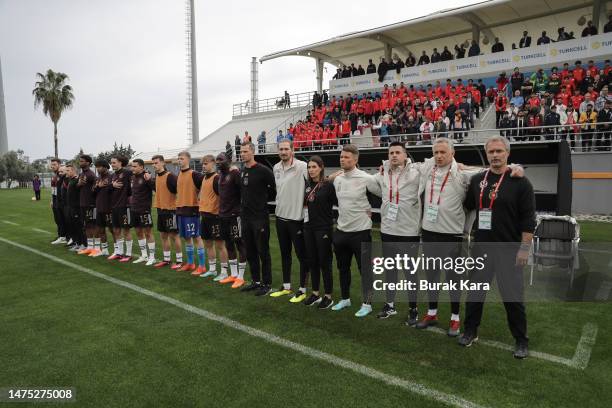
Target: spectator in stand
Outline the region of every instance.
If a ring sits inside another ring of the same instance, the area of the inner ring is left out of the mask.
[[[551,40],[547,35],[546,31],[542,31],[541,37],[537,39],[537,45],[543,45],[551,43]]]
[[[510,101],[511,104],[519,109],[523,108],[524,103],[524,99],[519,89],[518,89],[514,92],[513,96],[514,95]]]
[[[477,88],[480,94],[481,101],[480,106],[484,111],[485,105],[485,103],[486,87],[483,82],[482,79],[478,79],[477,84]]]
[[[366,69],[366,73],[369,74],[376,73],[376,67],[374,63],[373,64],[372,59],[369,59],[369,61],[368,65]]]
[[[240,152],[241,142],[239,135],[236,135],[235,138],[235,142],[234,142],[236,154],[237,160],[240,160],[239,154],[238,153]]]
[[[324,106],[327,106],[329,101],[329,95],[328,95],[326,90],[323,90],[322,98],[322,102]]]
[[[336,72],[332,78],[334,80],[341,79],[342,77],[342,68],[337,68]]]
[[[512,93],[515,94],[517,90],[520,90],[522,85],[524,82],[524,74],[520,72],[518,67],[515,67],[512,76],[511,74],[510,84],[511,82]]]
[[[502,43],[500,42],[498,37],[495,37],[494,42],[494,43],[492,46],[491,52],[494,53],[502,52],[504,51],[504,47]]]
[[[566,141],[566,135],[569,135],[569,141],[571,150],[574,151],[576,147],[580,130],[578,123],[579,118],[577,113],[571,105],[567,107],[566,117],[566,121],[561,123],[566,126],[562,132],[562,139]]]
[[[464,133],[466,129],[466,124],[462,114],[458,109],[455,113],[453,120],[453,126],[452,126],[454,131],[453,135],[453,139],[458,141],[460,143],[462,142],[464,137]]]
[[[511,44],[511,49],[514,50],[518,49],[517,48],[516,44],[514,43]]]
[[[551,71],[551,75],[548,81],[548,85],[547,89],[550,94],[555,95],[559,94],[559,93],[561,89],[561,79],[557,72],[557,68],[553,67]]]
[[[596,129],[597,119],[597,113],[593,109],[593,104],[589,103],[585,112],[580,113],[579,123],[582,125],[582,129],[581,133],[582,139],[582,151],[591,151],[593,143],[593,133]]]
[[[578,108],[579,113],[581,114],[587,111],[589,105],[593,105],[593,103],[591,99],[591,95],[587,93],[588,94],[583,95],[584,99],[580,104]]]
[[[435,137],[446,137],[446,133],[448,129],[448,127],[446,123],[445,122],[446,117],[440,116],[436,121],[434,124],[434,129]]]
[[[317,91],[314,91],[312,98],[312,105],[315,109],[316,108],[320,107],[321,103],[321,98]]]
[[[265,153],[266,151],[266,131],[262,131],[258,137],[257,139],[258,147],[258,153]],[[279,132],[281,132],[282,133],[283,132],[279,130]]]
[[[558,35],[557,42],[564,41],[571,39],[571,36],[566,32],[565,31],[564,27],[560,27],[558,30]]]
[[[541,128],[543,121],[542,116],[540,115],[538,107],[532,107],[529,109],[529,113],[527,117],[527,135],[529,135],[528,141],[539,141],[541,138],[541,134],[542,130]]]
[[[612,32],[612,14],[611,16],[610,14],[608,23],[605,24],[604,29],[604,33]]]
[[[286,139],[286,135],[284,135],[282,130],[280,128],[279,130],[276,139],[276,143],[280,143],[281,140]]]
[[[471,45],[468,51],[468,57],[471,57],[480,55],[480,48],[478,44],[475,40],[472,40]]]
[[[285,90],[284,95],[285,108],[289,108],[291,107],[290,103],[291,105],[290,97],[289,93]]]
[[[546,115],[544,119],[544,126],[547,126],[544,130],[546,140],[555,140],[558,130],[558,126],[561,124],[560,119],[560,115],[556,111],[556,106],[554,105],[550,107],[550,111]],[[556,126],[554,127],[548,127],[549,126]]]
[[[389,68],[387,63],[385,60],[385,58],[381,58],[381,61],[378,66],[377,70],[378,78],[379,82],[383,82],[385,76]]]
[[[526,78],[526,79],[522,86],[521,87],[521,93],[524,99],[526,99],[531,96],[532,93],[534,89],[533,84],[530,78]]]
[[[396,57],[395,64],[395,68],[397,73],[399,74],[401,70],[401,69],[405,67],[403,60],[398,57]]]
[[[597,27],[594,26],[592,21],[588,21],[587,24],[587,26],[583,29],[582,33],[582,37],[597,35],[598,33]]]
[[[527,31],[523,31],[523,35],[520,40],[519,43],[519,48],[526,48],[530,47],[531,43],[531,37],[529,36]]]
[[[437,48],[433,48],[433,52],[430,59],[431,63],[436,63],[441,61],[441,56],[439,52],[438,53]]]
[[[408,67],[412,67],[416,65],[416,59],[412,52],[409,52],[409,54],[405,62],[405,66]]]
[[[472,122],[473,113],[471,104],[467,102],[466,96],[462,96],[461,101],[458,106],[458,110],[462,117],[464,122],[464,128],[466,131],[470,129],[470,125],[473,121]]]
[[[225,154],[227,158],[230,163],[232,162],[233,152],[231,144],[229,140],[226,141],[225,150]]]
[[[510,137],[512,133],[512,130],[509,130],[513,127],[511,122],[510,117],[508,110],[504,111],[500,120],[499,128],[500,130],[500,136],[507,137],[510,141]]]
[[[542,68],[540,68],[535,72],[533,73],[531,77],[531,81],[533,82],[534,92],[538,93],[542,93],[546,91],[548,84],[548,78],[547,76],[544,72]]]
[[[430,59],[428,55],[427,56],[426,51],[423,51],[422,54],[423,55],[419,58],[418,65],[425,65],[430,63]]]
[[[357,76],[365,75],[365,71],[363,67],[362,67],[360,63],[357,68]]]
[[[503,113],[507,108],[507,101],[508,103],[506,96],[502,93],[498,93],[496,98],[495,100],[496,122],[496,128],[500,128],[500,120],[503,114]]]
[[[244,143],[252,143],[252,139],[247,130],[246,132],[245,130],[244,135],[242,141]]]
[[[455,57],[456,59],[460,59],[464,58],[466,54],[466,50],[464,45],[463,43],[459,46],[457,45],[456,44],[454,48],[455,52]]]
[[[612,102],[612,99],[608,93],[608,87],[604,86],[601,90],[600,94],[597,98],[594,106],[595,110],[599,112],[600,111],[605,108],[606,103],[608,102]]]
[[[353,63],[351,63],[351,67],[350,68],[351,72],[351,76],[353,77],[358,76],[358,68],[354,66],[356,65]]]
[[[434,124],[431,122],[429,118],[425,118],[425,120],[421,125],[419,129],[421,134],[421,138],[422,144],[431,144],[432,136],[432,135],[434,131]]]
[[[453,56],[451,52],[449,51],[447,46],[444,46],[443,52],[442,52],[440,57],[441,61],[448,61],[453,59]]]
[[[608,122],[612,122],[612,101],[608,99],[605,102],[604,108],[598,112],[597,122],[602,124],[597,126],[598,134],[595,145],[595,150],[600,151],[609,151],[611,148],[612,137],[611,130],[611,126]],[[606,91],[607,94],[607,88]]]
[[[497,91],[500,92],[505,92],[507,84],[509,83],[509,81],[507,77],[505,72],[502,72],[496,80],[497,87]]]

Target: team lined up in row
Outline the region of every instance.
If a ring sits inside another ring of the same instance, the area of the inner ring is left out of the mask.
[[[389,159],[377,174],[371,175],[357,168],[359,153],[354,145],[344,145],[340,155],[341,171],[325,178],[323,161],[317,156],[311,157],[308,163],[295,159],[291,140],[280,141],[278,148],[280,160],[271,170],[255,161],[253,144],[248,142],[241,145],[242,170],[232,168],[224,154],[203,157],[203,174],[190,169],[190,153],[181,151],[178,158],[181,171],[177,177],[165,170],[163,156],[152,157],[157,177],[148,175],[141,160],[132,160],[132,171],[126,169],[127,159],[112,158],[113,176],[108,175],[107,163],[97,161],[98,179],[89,170],[90,158],[81,157],[82,173],[79,177],[69,165],[63,183],[70,198],[72,189],[85,189],[80,211],[70,210],[71,221],[98,225],[98,230],[86,229],[89,255],[104,254],[104,228],[112,226],[116,250],[108,259],[131,260],[130,228],[134,219],[142,255],[137,261],[160,267],[170,264],[170,238],[174,237],[176,262],[172,267],[201,276],[217,275],[215,279],[259,296],[279,297],[292,294],[291,302],[327,308],[333,305],[332,252],[336,256],[342,299],[331,308],[336,311],[350,307],[351,263],[354,256],[362,277],[362,305],[355,315],[363,318],[372,312],[372,286],[361,266],[362,243],[371,241],[371,209],[367,192],[381,197],[381,238],[383,242],[404,243],[403,252],[418,251],[419,243],[443,243],[447,244],[448,255],[457,256],[462,239],[467,210],[478,210],[474,239],[478,242],[515,242],[519,245],[510,264],[503,256],[489,258],[488,267],[472,280],[490,281],[495,277],[522,285],[522,266],[526,261],[535,221],[535,201],[531,184],[521,173],[522,168],[510,169],[507,164],[510,147],[506,139],[493,136],[485,146],[491,166],[486,172],[456,164],[452,140],[438,137],[433,144],[434,157],[422,163],[410,162],[404,144],[394,142],[389,148]],[[505,302],[511,331],[516,340],[515,357],[527,357],[526,310],[522,301]],[[281,256],[283,283],[279,290],[272,291],[268,201],[276,201],[275,220]],[[408,291],[408,325],[424,328],[437,323],[437,291],[429,291],[429,311],[419,322],[416,291]],[[475,302],[468,296],[464,331],[459,343],[468,347],[476,338],[482,312],[482,301]],[[165,258],[159,264],[154,261],[155,246],[151,232],[151,207],[153,189]],[[460,331],[459,307],[460,293],[451,290],[451,318],[448,334],[456,337]],[[291,290],[292,246],[296,253],[300,268],[299,290]],[[396,314],[394,291],[388,291],[386,302],[377,317],[386,318]],[[187,262],[183,263],[177,231],[185,241]],[[247,285],[244,280],[245,259],[249,264],[252,281]],[[220,253],[221,274],[216,274],[216,256],[214,248]],[[439,271],[427,271],[429,280],[439,280]],[[312,294],[307,297],[308,275],[312,277]],[[198,267],[194,261],[194,246],[198,248]],[[337,205],[338,213],[335,230],[333,208]],[[323,277],[324,295],[320,295],[320,278]],[[517,270],[504,274],[510,265]],[[447,281],[453,279],[452,273],[446,272]],[[207,271],[206,252],[209,258]]]

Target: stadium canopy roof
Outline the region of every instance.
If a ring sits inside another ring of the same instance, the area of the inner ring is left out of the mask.
[[[454,44],[459,44],[474,38],[482,45],[492,44],[494,37],[498,37],[508,50],[512,42],[518,43],[522,30],[529,31],[534,46],[542,30],[546,30],[551,38],[556,39],[558,27],[566,26],[566,32],[575,31],[576,38],[580,36],[582,28],[578,26],[577,20],[581,17],[591,21],[603,31],[603,25],[607,20],[608,1],[601,0],[488,0],[465,6],[443,10],[424,16],[371,29],[349,33],[311,44],[266,55],[260,58],[262,62],[285,56],[303,56],[310,57],[335,65],[366,64],[370,57],[377,63],[378,57],[385,56],[388,60],[394,53],[405,60],[410,50],[418,58],[424,49],[431,55],[432,48],[437,46],[440,52],[443,45],[448,45],[452,53]]]

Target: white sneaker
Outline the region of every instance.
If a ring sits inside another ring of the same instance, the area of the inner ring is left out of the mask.
[[[72,245],[74,243],[71,237],[70,240],[65,244],[68,246]]]
[[[156,259],[152,258],[151,258],[149,259],[148,259],[145,265],[147,266],[151,266],[155,264],[157,262]]]
[[[55,245],[65,243],[67,242],[65,238],[66,237],[58,237],[58,238],[50,243],[53,245]]]
[[[148,259],[148,257],[140,256],[139,258],[134,261],[133,260],[133,264],[139,264],[147,261]]]

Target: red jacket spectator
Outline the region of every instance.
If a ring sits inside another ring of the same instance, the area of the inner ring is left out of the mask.
[[[341,130],[340,132],[342,136],[346,136],[350,134],[351,132],[351,125],[349,120],[347,119],[341,123]]]
[[[381,104],[380,99],[377,99],[372,102],[372,109],[374,113],[379,113],[381,110]]]
[[[577,84],[579,84],[584,79],[585,75],[585,69],[580,66],[576,66],[573,71],[573,77]]]
[[[509,81],[507,77],[505,75],[501,75],[496,79],[497,89],[500,91],[504,90]]]
[[[502,94],[499,94],[497,98],[495,100],[495,107],[496,111],[502,112],[506,110],[508,101],[506,96]]]
[[[584,96],[580,95],[577,91],[575,95],[574,95],[570,98],[571,100],[572,106],[577,110],[579,109],[580,105],[584,100]]]
[[[539,108],[541,103],[541,101],[539,97],[535,95],[528,99],[527,104],[528,104],[530,108]]]

